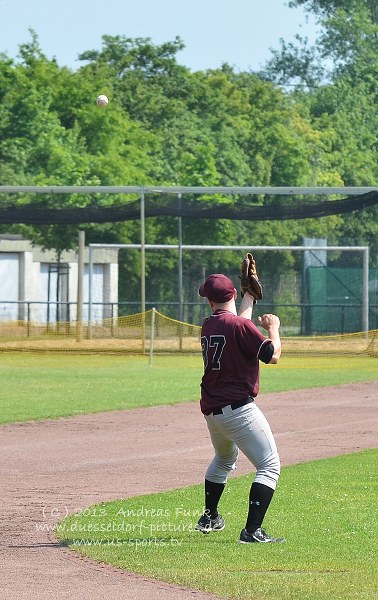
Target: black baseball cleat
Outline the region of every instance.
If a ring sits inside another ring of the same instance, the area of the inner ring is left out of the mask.
[[[205,534],[208,534],[212,531],[222,531],[225,527],[225,522],[221,515],[218,514],[217,518],[211,519],[206,513],[201,516],[194,530],[200,531]]]
[[[261,528],[257,528],[254,532],[247,532],[246,528],[241,531],[239,542],[247,544],[248,543],[281,543],[287,541],[283,538],[275,538],[269,535]]]

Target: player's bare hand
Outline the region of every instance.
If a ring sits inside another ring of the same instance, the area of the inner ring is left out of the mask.
[[[280,321],[279,317],[273,314],[264,314],[263,316],[259,316],[258,319],[259,324],[265,329],[269,331],[270,329],[275,328],[279,329],[280,325]]]

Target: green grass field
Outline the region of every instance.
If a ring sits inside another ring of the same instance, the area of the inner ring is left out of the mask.
[[[92,356],[73,355],[0,354],[0,376],[1,380],[0,403],[0,424],[37,419],[49,419],[87,413],[198,401],[200,380],[202,375],[202,360],[200,355],[168,355],[154,357],[153,365],[149,367],[147,357],[135,356],[96,355]],[[333,385],[378,379],[378,359],[370,357],[341,359],[329,358],[305,358],[283,357],[277,366],[261,365],[261,382],[260,393]]]
[[[266,528],[271,533],[285,536],[286,544],[242,545],[237,543],[240,531],[244,526],[250,477],[231,478],[221,501],[221,510],[226,522],[225,531],[204,535],[193,530],[203,507],[203,487],[198,486],[92,506],[80,513],[70,516],[60,524],[56,534],[64,543],[81,554],[143,575],[210,592],[229,599],[298,600],[371,600],[377,597],[378,581],[376,563],[378,553],[376,493],[378,450],[372,450],[359,453],[284,468],[275,496],[266,518]]]
[[[376,597],[377,517],[376,505],[377,450],[284,468],[276,494],[266,520],[267,530],[287,538],[285,545],[246,546],[236,543],[244,523],[250,477],[231,478],[222,500],[222,511],[227,523],[226,531],[206,536],[192,530],[203,507],[203,488],[199,486],[94,506],[67,518],[55,533],[68,546],[95,559],[147,576],[214,593],[228,599],[295,600],[369,600]],[[4,354],[0,355],[0,424],[37,419],[49,419],[87,413],[198,401],[202,367],[201,355],[155,356],[153,365],[149,367],[147,357],[100,355],[87,356],[69,355]],[[261,365],[261,393],[274,392],[378,380],[378,360],[371,357],[341,358],[283,357],[277,366]]]

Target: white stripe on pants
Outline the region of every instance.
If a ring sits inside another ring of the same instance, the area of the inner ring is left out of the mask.
[[[256,404],[253,402],[233,411],[230,405],[223,408],[223,414],[215,415],[211,414],[205,416],[215,452],[215,455],[206,472],[206,479],[215,483],[226,483],[230,471],[235,468],[235,464],[238,456],[238,448],[245,455],[256,468],[256,476],[254,481],[275,489],[280,473],[280,462],[275,441],[268,421]]]

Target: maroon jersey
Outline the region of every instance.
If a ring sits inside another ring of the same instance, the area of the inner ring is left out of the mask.
[[[204,414],[209,414],[216,408],[241,401],[248,396],[256,397],[259,390],[259,354],[263,345],[270,342],[249,319],[237,316],[227,310],[216,310],[203,324],[201,334],[201,341],[204,364],[204,372],[201,385],[201,409]]]

